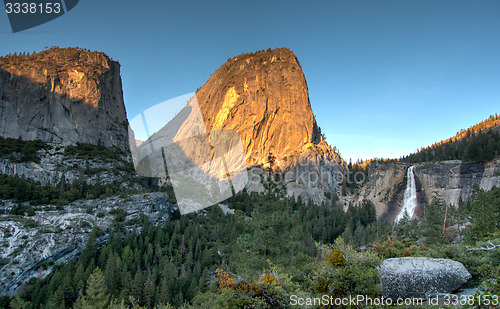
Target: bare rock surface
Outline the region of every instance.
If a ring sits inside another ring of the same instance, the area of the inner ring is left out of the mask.
[[[438,197],[451,204],[458,205],[460,200],[465,200],[472,195],[477,188],[487,191],[491,190],[494,186],[500,186],[500,157],[492,161],[483,163],[464,163],[458,160],[454,160],[420,164],[415,166],[415,176],[421,184],[422,192],[427,200],[431,201],[433,197]]]
[[[60,147],[54,143],[50,149],[44,149],[37,151],[41,162],[14,162],[8,158],[0,158],[0,174],[11,176],[16,176],[38,182],[42,185],[48,185],[55,186],[60,182],[63,177],[68,183],[78,179],[82,179],[88,184],[112,184],[118,181],[123,183],[123,178],[127,173],[118,169],[124,166],[126,162],[125,160],[104,160],[97,157],[86,159],[64,155],[64,147]],[[139,176],[134,174],[133,176]]]
[[[382,279],[382,297],[389,298],[395,300],[399,298],[424,298],[431,293],[450,293],[456,290],[470,279],[471,275],[467,270],[462,263],[448,259],[439,259],[416,257],[407,257],[405,258],[393,258],[384,260],[380,267],[380,272]]]
[[[240,55],[229,60],[218,69],[214,73],[196,94],[208,131],[220,129],[231,130],[239,133],[242,139],[248,164],[259,164],[267,162],[268,153],[284,156],[294,153],[301,153],[308,143],[316,143],[320,142],[320,136],[309,100],[307,84],[300,65],[295,55],[291,50],[284,48]]]
[[[120,219],[130,229],[141,226],[141,220],[148,220],[155,224],[162,224],[171,217],[176,205],[170,203],[169,196],[163,193],[135,194],[127,198],[113,197],[95,200],[79,200],[64,206],[64,210],[58,210],[54,207],[50,211],[51,205],[45,206],[43,210],[37,210],[35,216],[0,215],[0,280],[0,295],[13,295],[21,283],[38,274],[38,269],[42,266],[45,275],[51,271],[51,265],[65,262],[79,255],[84,248],[90,233],[95,226],[104,233],[98,240],[99,243],[105,242],[108,238],[117,215],[112,211],[118,209],[124,212],[124,217]],[[0,213],[8,213],[13,204],[6,202],[0,204]]]

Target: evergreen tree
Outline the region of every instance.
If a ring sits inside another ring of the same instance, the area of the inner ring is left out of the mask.
[[[486,238],[497,231],[500,224],[500,187],[494,187],[491,191],[487,192],[481,191],[467,203],[469,204],[466,208],[473,221],[473,224],[468,235],[469,238],[475,240]]]
[[[26,301],[22,299],[19,295],[16,295],[12,300],[10,303],[11,308],[14,309],[28,309],[30,308],[30,304]]]
[[[97,251],[96,244],[96,240],[98,231],[95,227],[95,229],[93,229],[89,236],[88,240],[87,240],[85,249],[82,252],[80,256],[80,261],[83,265],[87,265],[90,263],[91,259],[94,259]]]
[[[441,244],[446,242],[446,238],[444,232],[442,228],[444,220],[445,208],[444,202],[435,198],[430,204],[426,206],[425,215],[423,223],[423,232],[426,239],[426,244]]]
[[[143,297],[143,292],[144,282],[142,274],[142,271],[138,268],[135,275],[132,287],[132,294],[134,298],[138,300],[142,303]]]
[[[152,307],[154,300],[154,285],[153,281],[149,278],[147,278],[144,284],[143,297],[145,305],[149,308],[153,308]]]
[[[89,277],[86,291],[85,295],[81,295],[77,300],[75,304],[75,308],[79,309],[102,308],[107,308],[109,301],[109,295],[107,295],[107,286],[105,280],[104,275],[101,270],[97,267],[94,271]]]
[[[51,309],[65,309],[66,307],[64,297],[64,293],[61,285],[59,287],[53,295],[49,303],[48,308]]]

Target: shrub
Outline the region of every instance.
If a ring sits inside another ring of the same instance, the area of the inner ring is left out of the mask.
[[[31,219],[27,219],[29,220],[25,220],[23,224],[25,228],[26,227],[29,228],[33,228],[38,226],[38,223],[35,221]]]
[[[40,159],[38,155],[38,151],[40,150],[49,148],[49,146],[40,140],[36,140],[24,141],[21,139],[6,138],[0,137],[0,158],[8,158],[15,162],[32,162],[39,163]]]
[[[345,245],[343,240],[340,236],[333,245],[323,245],[317,244],[318,250],[322,259],[313,274],[311,285],[315,293],[327,293],[335,297],[344,297],[350,295],[365,295],[371,297],[377,297],[380,293],[379,279],[380,276],[377,268],[382,260],[376,254],[369,252],[365,252],[361,253],[357,252],[350,246]]]
[[[127,214],[123,209],[117,208],[113,208],[109,213],[113,215],[115,215],[115,220],[119,222],[123,222]]]

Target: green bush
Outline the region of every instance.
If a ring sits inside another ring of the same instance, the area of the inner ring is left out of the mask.
[[[40,150],[49,148],[49,146],[43,142],[39,140],[27,141],[23,141],[21,138],[17,139],[0,137],[0,158],[9,158],[11,161],[19,163],[20,162],[32,162],[39,163],[40,159],[37,153]]]
[[[113,208],[109,213],[113,215],[115,215],[115,220],[118,222],[122,222],[124,221],[127,214],[123,209],[117,208]]]
[[[35,221],[31,219],[27,219],[29,220],[25,220],[23,224],[25,228],[26,227],[29,228],[33,228],[38,226],[38,223]]]
[[[65,148],[64,153],[65,156],[70,156],[82,159],[99,159],[107,161],[110,160],[123,161],[122,156],[126,155],[121,150],[114,146],[112,147],[104,147],[99,141],[98,145],[91,144],[87,143],[77,143],[74,145],[70,145]]]
[[[377,283],[381,280],[377,267],[381,264],[381,259],[375,254],[369,251],[361,253],[357,252],[350,246],[345,244],[340,236],[333,245],[317,245],[321,260],[313,274],[312,279],[310,283],[314,292],[321,294],[328,294],[337,297],[345,297],[351,295],[365,295],[373,298],[380,296],[380,285]]]

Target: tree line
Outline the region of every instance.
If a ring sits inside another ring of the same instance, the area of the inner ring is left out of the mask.
[[[500,154],[500,134],[493,129],[500,125],[500,116],[496,114],[489,117],[489,118],[473,126],[468,129],[459,131],[454,137],[447,139],[428,147],[420,149],[415,153],[409,155],[402,158],[398,161],[409,163],[434,162],[448,160],[461,160],[465,162],[481,162],[490,161]]]

